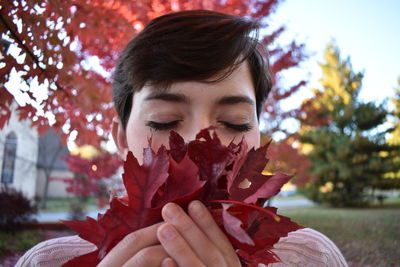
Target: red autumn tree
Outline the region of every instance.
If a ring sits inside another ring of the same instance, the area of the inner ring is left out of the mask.
[[[299,149],[294,145],[295,139],[293,138],[288,138],[279,142],[270,144],[267,156],[271,159],[269,163],[266,167],[266,171],[273,173],[281,172],[293,175],[292,183],[296,184],[296,185],[301,187],[311,180],[315,179],[315,176],[309,173],[308,174],[308,169],[313,165],[306,155],[300,153]]]
[[[278,46],[276,41],[286,28],[272,29],[268,27],[268,18],[278,6],[280,0],[229,0],[225,1],[203,0],[176,0],[172,1],[158,0],[117,0],[113,1],[93,0],[51,0],[37,1],[31,0],[21,1],[5,0],[0,3],[1,56],[0,61],[0,130],[9,119],[15,93],[24,94],[28,100],[17,108],[20,119],[30,118],[40,134],[50,126],[67,136],[72,132],[78,133],[77,140],[80,144],[97,144],[108,137],[112,118],[114,114],[111,99],[110,74],[118,56],[127,42],[139,32],[148,21],[160,15],[174,11],[194,9],[209,9],[258,19],[268,33],[261,37],[269,52],[272,60],[271,67],[275,81],[279,81],[279,72],[297,66],[304,57],[301,46],[294,41],[286,47]],[[265,131],[270,133],[280,128],[280,121],[289,116],[293,116],[294,111],[284,112],[279,108],[279,100],[286,98],[299,89],[305,82],[299,81],[288,88],[275,86],[265,107],[269,127]],[[22,79],[28,86],[35,83],[47,85],[48,90],[44,99],[31,86],[24,89],[5,87],[10,78],[12,72],[18,72]],[[89,58],[98,60],[104,74],[100,74],[88,65]]]
[[[67,191],[78,197],[78,199],[85,200],[89,197],[95,197],[99,202],[101,207],[104,203],[102,202],[105,198],[107,203],[109,195],[107,184],[110,180],[109,179],[116,173],[122,162],[117,155],[105,151],[100,154],[90,159],[84,158],[79,155],[68,155],[65,159],[66,162],[70,171],[74,173],[74,179],[64,179],[64,182],[67,183]]]
[[[303,154],[297,145],[298,141],[298,138],[296,134],[292,134],[286,138],[278,141],[272,142],[269,146],[267,154],[269,161],[263,170],[267,173],[283,173],[294,176],[291,180],[292,183],[300,187],[304,186],[308,182],[316,178],[307,171],[312,165],[311,161],[309,160],[307,156]],[[261,134],[261,145],[267,144],[270,140],[270,137],[265,134]]]

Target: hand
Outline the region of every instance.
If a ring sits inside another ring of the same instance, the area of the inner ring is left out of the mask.
[[[187,215],[178,205],[171,203],[166,204],[161,212],[165,223],[158,227],[157,236],[164,250],[174,261],[166,260],[163,266],[189,266],[193,267],[202,266],[216,266],[220,267],[227,266],[241,266],[239,259],[233,247],[228,239],[218,226],[205,206],[199,201],[193,201],[189,206]]]
[[[146,266],[159,266],[162,264],[168,264],[168,262],[174,263],[157,240],[157,230],[162,223],[159,223],[154,225],[141,229],[129,234],[116,245],[104,258],[99,264],[98,266],[103,266],[107,267],[112,266],[133,266],[137,267]]]
[[[193,267],[198,266],[241,266],[238,258],[232,246],[226,236],[219,228],[205,206],[200,201],[193,201],[189,206],[189,214],[186,214],[177,204],[169,203],[163,208],[162,213],[165,223],[159,223],[136,231],[128,235],[113,248],[100,263],[98,266],[161,266],[166,267],[189,266]]]

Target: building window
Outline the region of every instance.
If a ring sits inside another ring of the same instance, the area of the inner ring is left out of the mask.
[[[16,156],[17,142],[17,138],[14,132],[12,132],[7,135],[6,140],[4,146],[3,162],[2,166],[1,179],[1,183],[4,184],[12,184],[13,182],[14,171]]]

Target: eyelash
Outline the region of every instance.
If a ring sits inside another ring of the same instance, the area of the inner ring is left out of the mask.
[[[246,132],[250,131],[253,127],[249,124],[233,124],[228,122],[218,121],[218,122],[223,124],[226,127],[239,132]]]
[[[182,120],[175,120],[177,121],[172,121],[164,123],[157,122],[151,121],[147,122],[146,125],[147,126],[151,128],[156,131],[168,130],[173,128]]]
[[[164,123],[157,122],[151,121],[147,122],[146,125],[156,131],[160,131],[172,129],[177,126],[180,121],[181,123],[181,120],[175,120],[177,121],[172,121]],[[222,121],[217,121],[222,124],[226,127],[238,132],[246,132],[250,131],[253,127],[249,124],[234,124]]]

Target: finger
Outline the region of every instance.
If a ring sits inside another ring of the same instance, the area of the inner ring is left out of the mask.
[[[178,266],[175,261],[171,258],[167,257],[169,258],[165,258],[162,262],[161,267],[178,267]]]
[[[143,249],[138,252],[123,265],[123,267],[152,267],[152,266],[156,267],[160,266],[165,259],[168,258],[168,255],[164,249],[161,245],[157,245],[155,246],[147,247]]]
[[[200,201],[195,200],[190,203],[188,210],[189,215],[197,226],[201,229],[208,238],[224,255],[225,259],[229,259],[228,262],[228,266],[240,266],[240,261],[233,247],[223,231],[221,230],[208,210]]]
[[[205,265],[201,263],[200,259],[197,256],[192,249],[185,240],[172,225],[166,223],[162,225],[158,228],[157,235],[161,244],[170,257],[176,262],[178,266],[204,267]]]
[[[201,261],[208,266],[225,266],[225,261],[222,254],[214,244],[210,240],[204,233],[182,209],[177,205],[173,203],[169,203],[165,205],[162,211],[162,215],[165,221],[166,222],[174,226],[174,227],[179,233]],[[169,244],[168,245],[174,246],[177,244]],[[177,260],[176,258],[173,259]]]
[[[157,228],[163,223],[159,223],[154,225],[141,229],[129,234],[122,239],[103,259],[98,266],[106,266],[104,267],[113,266],[120,266],[129,260],[131,257],[144,248],[155,245],[159,243],[157,237]]]

